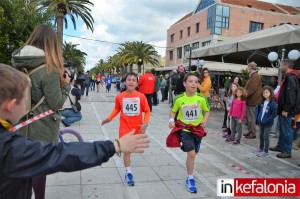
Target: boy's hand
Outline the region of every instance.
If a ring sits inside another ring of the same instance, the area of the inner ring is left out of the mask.
[[[149,146],[150,140],[148,139],[146,134],[138,134],[134,135],[135,130],[134,128],[131,132],[123,136],[119,139],[120,143],[120,149],[122,153],[142,153],[145,151],[142,149],[150,147]]]
[[[207,123],[206,119],[205,121],[204,119],[201,124],[203,127],[206,127]]]
[[[239,123],[242,123],[242,120],[240,118]]]
[[[111,122],[112,121],[108,118],[107,118],[101,122],[101,126],[102,126],[107,123]]]
[[[169,128],[171,129],[175,127],[175,122],[169,122]]]

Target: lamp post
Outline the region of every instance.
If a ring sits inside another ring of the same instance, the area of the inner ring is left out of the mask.
[[[205,61],[203,59],[199,60],[198,58],[198,69],[200,65],[200,69],[202,69],[203,65],[204,67]]]
[[[141,67],[143,63],[143,60],[141,58],[139,59],[137,65],[138,63],[138,68],[139,68]],[[143,75],[144,73],[144,65],[143,67]],[[142,72],[139,70],[138,70],[138,72]],[[139,67],[139,66],[140,66],[140,67]]]
[[[281,57],[282,58],[278,59],[278,54],[275,52],[270,52],[268,55],[268,59],[271,63],[271,66],[275,68],[278,68],[278,84],[279,86],[282,80],[282,70],[281,72],[282,60],[283,62],[285,55],[285,51],[287,51],[283,48],[281,51]],[[300,52],[297,50],[291,50],[288,54],[288,58],[293,61],[296,61],[300,56]]]

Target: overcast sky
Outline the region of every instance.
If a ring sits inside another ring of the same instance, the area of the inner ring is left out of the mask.
[[[173,24],[186,14],[194,10],[200,0],[117,0],[90,0],[95,4],[92,8],[92,15],[94,19],[94,33],[87,29],[80,19],[77,23],[77,31],[73,30],[73,26],[70,20],[68,29],[64,30],[64,34],[93,39],[89,40],[85,40],[64,35],[64,40],[71,42],[74,44],[79,44],[77,48],[88,54],[87,58],[86,69],[92,68],[96,62],[102,59],[106,60],[107,56],[111,56],[115,54],[119,45],[101,42],[92,40],[97,40],[119,43],[122,43],[128,41],[142,41],[157,46],[166,47],[167,29]],[[300,0],[262,0],[265,1],[279,3],[283,1],[291,4],[292,5],[300,7]],[[160,55],[165,56],[165,48],[157,48],[156,49]]]

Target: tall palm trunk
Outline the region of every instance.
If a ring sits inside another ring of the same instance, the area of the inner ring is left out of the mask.
[[[64,14],[62,13],[58,13],[56,17],[57,23],[57,32],[58,38],[62,45],[63,43],[63,26]]]
[[[138,73],[141,73],[141,66],[142,65],[138,64]]]
[[[133,63],[131,63],[130,66],[129,72],[133,72]]]

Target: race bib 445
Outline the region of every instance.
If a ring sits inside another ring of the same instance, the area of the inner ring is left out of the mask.
[[[136,116],[140,114],[140,98],[124,98],[123,101],[123,114],[127,116]]]

